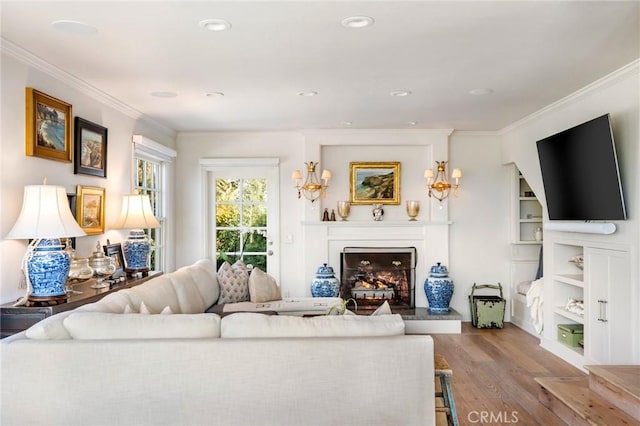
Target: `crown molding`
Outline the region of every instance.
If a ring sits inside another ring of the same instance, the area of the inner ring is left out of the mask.
[[[636,59],[630,63],[593,82],[563,98],[513,123],[498,131],[501,135],[507,134],[545,114],[564,107],[598,91],[603,90],[618,82],[634,77],[637,78],[640,71],[640,59]]]
[[[156,128],[164,134],[175,137],[176,131],[163,124],[162,124],[110,95],[54,65],[45,61],[41,58],[35,55],[3,37],[0,37],[0,52],[16,59],[21,62],[54,78],[103,104],[120,112],[133,119],[142,121]]]

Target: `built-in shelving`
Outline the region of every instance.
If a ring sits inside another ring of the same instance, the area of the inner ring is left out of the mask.
[[[542,210],[542,206],[528,182],[514,164],[513,169],[513,199],[512,206],[513,226],[512,239],[514,244],[534,244],[538,245],[542,244],[542,238],[536,239],[536,230],[542,232],[543,225]]]

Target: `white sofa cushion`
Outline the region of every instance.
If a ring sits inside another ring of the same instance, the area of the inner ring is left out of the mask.
[[[304,317],[284,315],[266,315],[255,313],[237,313],[223,317],[221,321],[221,338],[263,338],[286,337],[347,337],[370,336],[386,336],[403,335],[405,327],[401,316],[397,314],[376,316],[324,316]]]
[[[282,298],[280,288],[276,282],[275,278],[255,266],[250,273],[248,284],[249,288],[250,300],[252,302],[258,303],[281,300]]]
[[[168,305],[174,313],[182,313],[178,297],[169,273],[154,278],[138,286],[133,287],[127,290],[132,306],[139,306],[143,300],[145,304],[152,313],[158,313]]]
[[[248,288],[249,274],[245,266],[242,262],[238,261],[231,265],[227,262],[224,262],[220,267],[217,273],[218,282],[220,286],[220,295],[218,303],[221,304],[241,302],[249,300],[249,292]]]
[[[76,312],[64,318],[64,325],[73,339],[92,339],[99,340],[122,339],[159,339],[182,338],[215,338],[220,337],[220,317],[215,314],[150,315],[102,313],[92,312]]]
[[[201,295],[205,305],[205,309],[210,307],[218,301],[220,293],[220,287],[217,278],[217,273],[215,263],[209,259],[201,259],[186,268],[191,275]]]
[[[202,313],[209,306],[206,306],[198,288],[192,276],[189,272],[190,267],[185,267],[167,275],[173,285],[180,307],[181,313],[187,314]]]

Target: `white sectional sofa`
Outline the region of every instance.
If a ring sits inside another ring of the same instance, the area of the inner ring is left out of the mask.
[[[52,316],[23,332],[0,341],[0,372],[2,379],[0,407],[0,424],[5,425],[420,425],[435,425],[433,342],[430,336],[404,335],[404,323],[399,315],[365,316],[316,316],[266,315],[251,312],[218,315],[206,312],[216,301],[220,292],[213,262],[203,260],[175,272],[154,278],[139,286],[116,292],[93,304]],[[313,303],[332,304],[333,300],[299,299],[298,305],[302,310],[291,309],[293,301],[273,302],[266,310],[272,313],[279,306],[288,311],[320,310]],[[264,309],[256,304],[252,310]]]

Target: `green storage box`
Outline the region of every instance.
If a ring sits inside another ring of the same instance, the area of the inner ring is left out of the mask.
[[[503,297],[502,288],[500,282],[496,285],[487,285],[489,284],[478,285],[474,283],[469,297],[472,325],[477,328],[503,328],[506,303],[506,301]],[[498,290],[499,295],[475,295],[477,289],[485,289]]]
[[[584,337],[583,325],[579,324],[558,324],[558,341],[568,346],[573,347],[581,347],[580,342]]]

